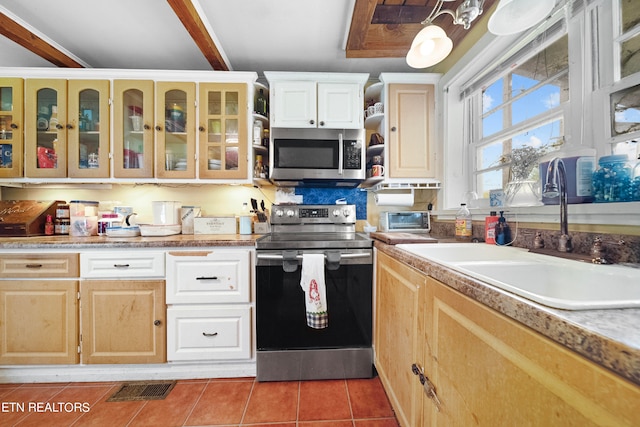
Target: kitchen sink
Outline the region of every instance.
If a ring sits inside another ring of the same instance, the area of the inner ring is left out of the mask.
[[[396,246],[416,255],[436,262],[507,291],[550,307],[572,310],[578,310],[640,307],[640,269],[614,265],[599,265],[536,254],[520,248],[491,246],[481,244],[452,243],[435,245],[421,244],[401,244]]]

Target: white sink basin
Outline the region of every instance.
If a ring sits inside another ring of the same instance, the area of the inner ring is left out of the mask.
[[[531,253],[519,248],[503,247],[479,244],[453,244],[402,244],[397,246],[419,256],[439,263],[510,292],[551,307],[572,310],[640,307],[640,269],[613,265],[597,265]]]

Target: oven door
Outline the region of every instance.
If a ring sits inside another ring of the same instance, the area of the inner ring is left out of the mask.
[[[302,251],[258,251],[256,276],[257,376],[259,381],[344,378],[367,378],[372,376],[372,279],[373,269],[371,249],[340,250],[340,262],[335,262],[335,252],[323,250],[305,250],[304,253],[325,253],[329,260],[325,264],[325,278],[328,316],[328,328],[314,329],[307,326],[305,300],[305,294],[300,285],[301,277]],[[284,270],[283,262],[289,263],[287,270],[297,267],[291,273]]]

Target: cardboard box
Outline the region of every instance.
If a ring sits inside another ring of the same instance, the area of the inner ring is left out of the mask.
[[[218,216],[214,217],[198,217],[194,218],[194,234],[237,234],[237,221],[235,216],[221,217]]]

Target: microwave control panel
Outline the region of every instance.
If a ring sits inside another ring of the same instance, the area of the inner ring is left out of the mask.
[[[344,169],[360,169],[362,162],[362,146],[359,141],[344,141],[344,156],[343,165]]]

